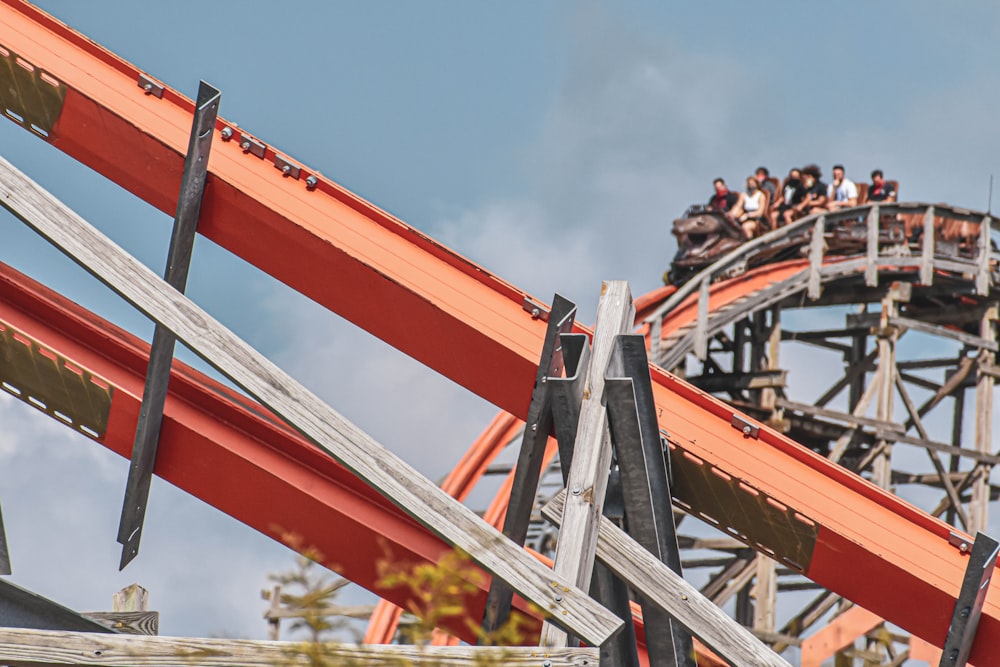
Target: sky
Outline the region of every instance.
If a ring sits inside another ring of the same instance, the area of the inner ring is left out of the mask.
[[[628,279],[636,296],[657,286],[674,250],[669,224],[690,203],[707,200],[715,176],[737,185],[760,164],[781,177],[791,166],[846,164],[848,176],[863,181],[876,166],[901,183],[900,198],[986,209],[991,174],[997,173],[1000,5],[979,0],[955,6],[920,0],[837,4],[666,3],[653,0],[515,0],[502,3],[218,0],[147,3],[105,0],[83,3],[51,0],[37,4],[97,42],[192,98],[201,78],[222,90],[221,115],[543,300],[558,292],[579,303],[582,321],[591,322],[602,279]],[[265,637],[259,593],[269,574],[291,566],[292,552],[164,483],[155,481],[140,557],[120,574],[115,536],[128,463],[11,399],[0,400],[0,495],[14,567],[13,581],[79,610],[108,609],[114,591],[136,580],[149,589],[165,635]],[[434,479],[444,474],[495,412],[495,408],[308,301],[204,239],[197,241],[188,289],[191,298],[361,427]],[[0,123],[0,153],[156,271],[163,271],[172,220],[11,123]],[[7,214],[0,215],[0,259],[149,340],[153,326]]]

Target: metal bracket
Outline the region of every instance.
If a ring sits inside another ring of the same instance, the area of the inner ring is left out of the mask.
[[[301,170],[300,166],[279,155],[275,155],[274,162],[275,167],[280,170],[285,177],[290,177],[298,180],[300,176]]]
[[[759,439],[759,432],[760,428],[738,414],[734,413],[731,420],[731,426],[736,429],[742,432],[745,438]]]
[[[967,553],[972,547],[972,545],[966,537],[959,533],[952,531],[949,534],[948,540],[949,544],[958,548],[960,552]]]
[[[144,90],[145,94],[153,96],[159,99],[162,99],[164,91],[164,86],[160,84],[144,74],[140,73],[138,76],[138,80],[137,85]]]
[[[265,159],[266,150],[267,148],[265,144],[244,133],[241,133],[240,140],[240,146],[244,153],[249,153],[254,155],[261,159]]]
[[[530,313],[533,319],[540,319],[547,322],[549,320],[550,312],[546,307],[534,301],[529,297],[526,296],[523,301],[522,306],[523,310]]]
[[[175,335],[157,323],[154,329],[153,339],[120,521],[117,540],[122,546],[120,565],[121,570],[137,555],[151,484],[175,344]],[[191,130],[165,273],[165,281],[183,294],[186,285],[207,174],[208,159],[221,96],[220,91],[201,81]]]
[[[1000,542],[982,533],[978,533],[972,548],[960,592],[955,605],[939,665],[943,667],[963,667],[967,664],[975,638],[983,606],[1000,551]]]

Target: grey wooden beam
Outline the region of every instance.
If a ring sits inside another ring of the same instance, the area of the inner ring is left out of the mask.
[[[602,514],[611,462],[611,446],[606,415],[604,377],[616,335],[630,330],[634,320],[634,307],[627,281],[607,281],[602,286],[594,330],[591,358],[581,407],[576,441],[568,481],[571,499],[567,503],[552,568],[557,575],[583,591],[589,588],[592,575],[596,548],[598,521]],[[548,622],[543,625],[540,641],[542,646],[564,646],[568,638],[564,632]]]
[[[865,285],[871,287],[876,287],[878,284],[878,264],[879,246],[878,242],[880,219],[880,205],[876,202],[869,211],[867,222],[866,256],[865,261]]]
[[[551,649],[542,651],[536,647],[450,647],[403,645],[314,644],[307,642],[287,642],[231,639],[211,639],[98,634],[63,631],[4,629],[0,636],[0,660],[6,665],[49,667],[57,665],[84,665],[100,667],[159,667],[167,665],[182,665],[186,667],[273,667],[278,664],[292,667],[322,664],[386,667],[404,664],[416,667],[473,667],[484,664],[501,664],[516,667],[577,667],[598,665],[598,648]]]
[[[928,286],[932,284],[934,275],[935,231],[934,227],[935,207],[932,204],[925,209],[923,221],[923,231],[921,247],[920,281],[923,285]]]
[[[0,157],[0,204],[153,320],[168,328],[188,347],[266,407],[283,418],[317,446],[447,542],[467,552],[482,568],[511,584],[517,592],[549,614],[557,623],[597,647],[622,628],[622,621],[593,600],[580,587],[541,564],[409,465],[352,424],[155,274],[4,159]]]
[[[823,263],[825,244],[824,234],[826,217],[820,214],[813,227],[809,250],[809,274],[807,286],[807,297],[812,300],[818,300],[821,294],[821,278],[820,269]]]

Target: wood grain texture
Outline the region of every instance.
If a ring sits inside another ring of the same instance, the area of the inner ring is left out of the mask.
[[[611,462],[611,445],[604,399],[605,374],[616,336],[631,329],[634,318],[634,305],[627,281],[608,281],[603,284],[597,312],[591,357],[580,412],[572,462],[567,480],[568,496],[553,565],[554,572],[583,590],[589,589],[595,558],[598,522],[602,514]],[[546,623],[542,629],[541,644],[545,646],[564,646],[567,639],[564,633]]]
[[[447,542],[465,551],[483,568],[511,585],[517,592],[554,617],[560,625],[597,647],[624,625],[622,621],[587,595],[583,590],[548,569],[414,469],[352,424],[163,280],[5,160],[0,157],[0,204],[145,314],[174,333],[187,346],[265,406],[274,411],[316,445]]]
[[[404,645],[362,645],[340,644],[309,645],[296,642],[134,636],[71,632],[12,629],[5,629],[0,635],[0,661],[10,666],[90,665],[95,666],[270,667],[318,664],[309,658],[318,654],[330,664],[359,667],[399,666],[404,665],[422,666],[467,667],[485,664],[539,667],[546,660],[554,667],[597,667],[600,652],[596,648],[544,649],[533,647],[490,648],[482,647],[444,647]]]
[[[605,517],[601,517],[596,557],[617,575],[668,613],[711,650],[734,665],[753,665],[757,667],[791,667],[789,663],[765,646],[748,630],[731,618],[680,576],[676,574]],[[566,495],[564,490],[541,510],[546,519],[557,523],[562,514]]]

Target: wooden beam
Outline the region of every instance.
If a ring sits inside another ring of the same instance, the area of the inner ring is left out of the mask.
[[[418,666],[474,667],[490,660],[496,664],[537,667],[546,661],[553,667],[576,667],[587,664],[597,665],[600,650],[596,648],[542,649],[535,647],[451,647],[399,645],[312,644],[297,642],[160,637],[14,629],[6,627],[0,635],[0,660],[6,665],[29,666],[80,665],[115,667],[119,666],[142,667],[183,665],[187,667],[273,667],[277,665],[315,665],[317,657],[325,664],[379,666],[396,666],[403,664]]]
[[[249,394],[291,424],[317,446],[454,547],[459,547],[487,571],[511,584],[513,588],[592,645],[600,645],[621,627],[623,622],[589,597],[587,593],[545,567],[413,468],[348,421],[163,280],[6,161],[0,157],[0,203],[145,314],[174,333],[187,346]]]
[[[668,613],[717,655],[735,665],[753,665],[757,667],[790,667],[789,663],[765,646],[748,630],[737,623],[690,584],[643,548],[610,520],[602,516],[600,520],[597,556],[606,566],[630,585]],[[562,491],[542,509],[543,517],[557,524],[563,514],[566,492]]]
[[[634,320],[634,307],[628,283],[624,281],[608,281],[603,284],[597,312],[590,364],[587,373],[572,462],[567,481],[570,499],[566,504],[552,569],[562,579],[583,590],[589,590],[595,559],[598,519],[602,514],[611,462],[612,452],[605,402],[605,373],[612,353],[615,337],[630,330]],[[567,639],[566,633],[547,622],[543,627],[540,641],[542,646],[564,646]]]
[[[974,447],[977,452],[984,453],[992,452],[992,435],[993,423],[992,416],[995,379],[993,375],[979,371],[977,375],[975,407]],[[987,531],[990,491],[989,485],[990,471],[988,467],[985,473],[973,481],[971,499],[969,503],[969,522],[967,526],[967,532],[974,534]],[[996,341],[996,321],[998,314],[998,306],[994,303],[986,312],[981,320],[980,336],[992,342]],[[978,356],[979,366],[995,363],[995,354],[981,348]]]

